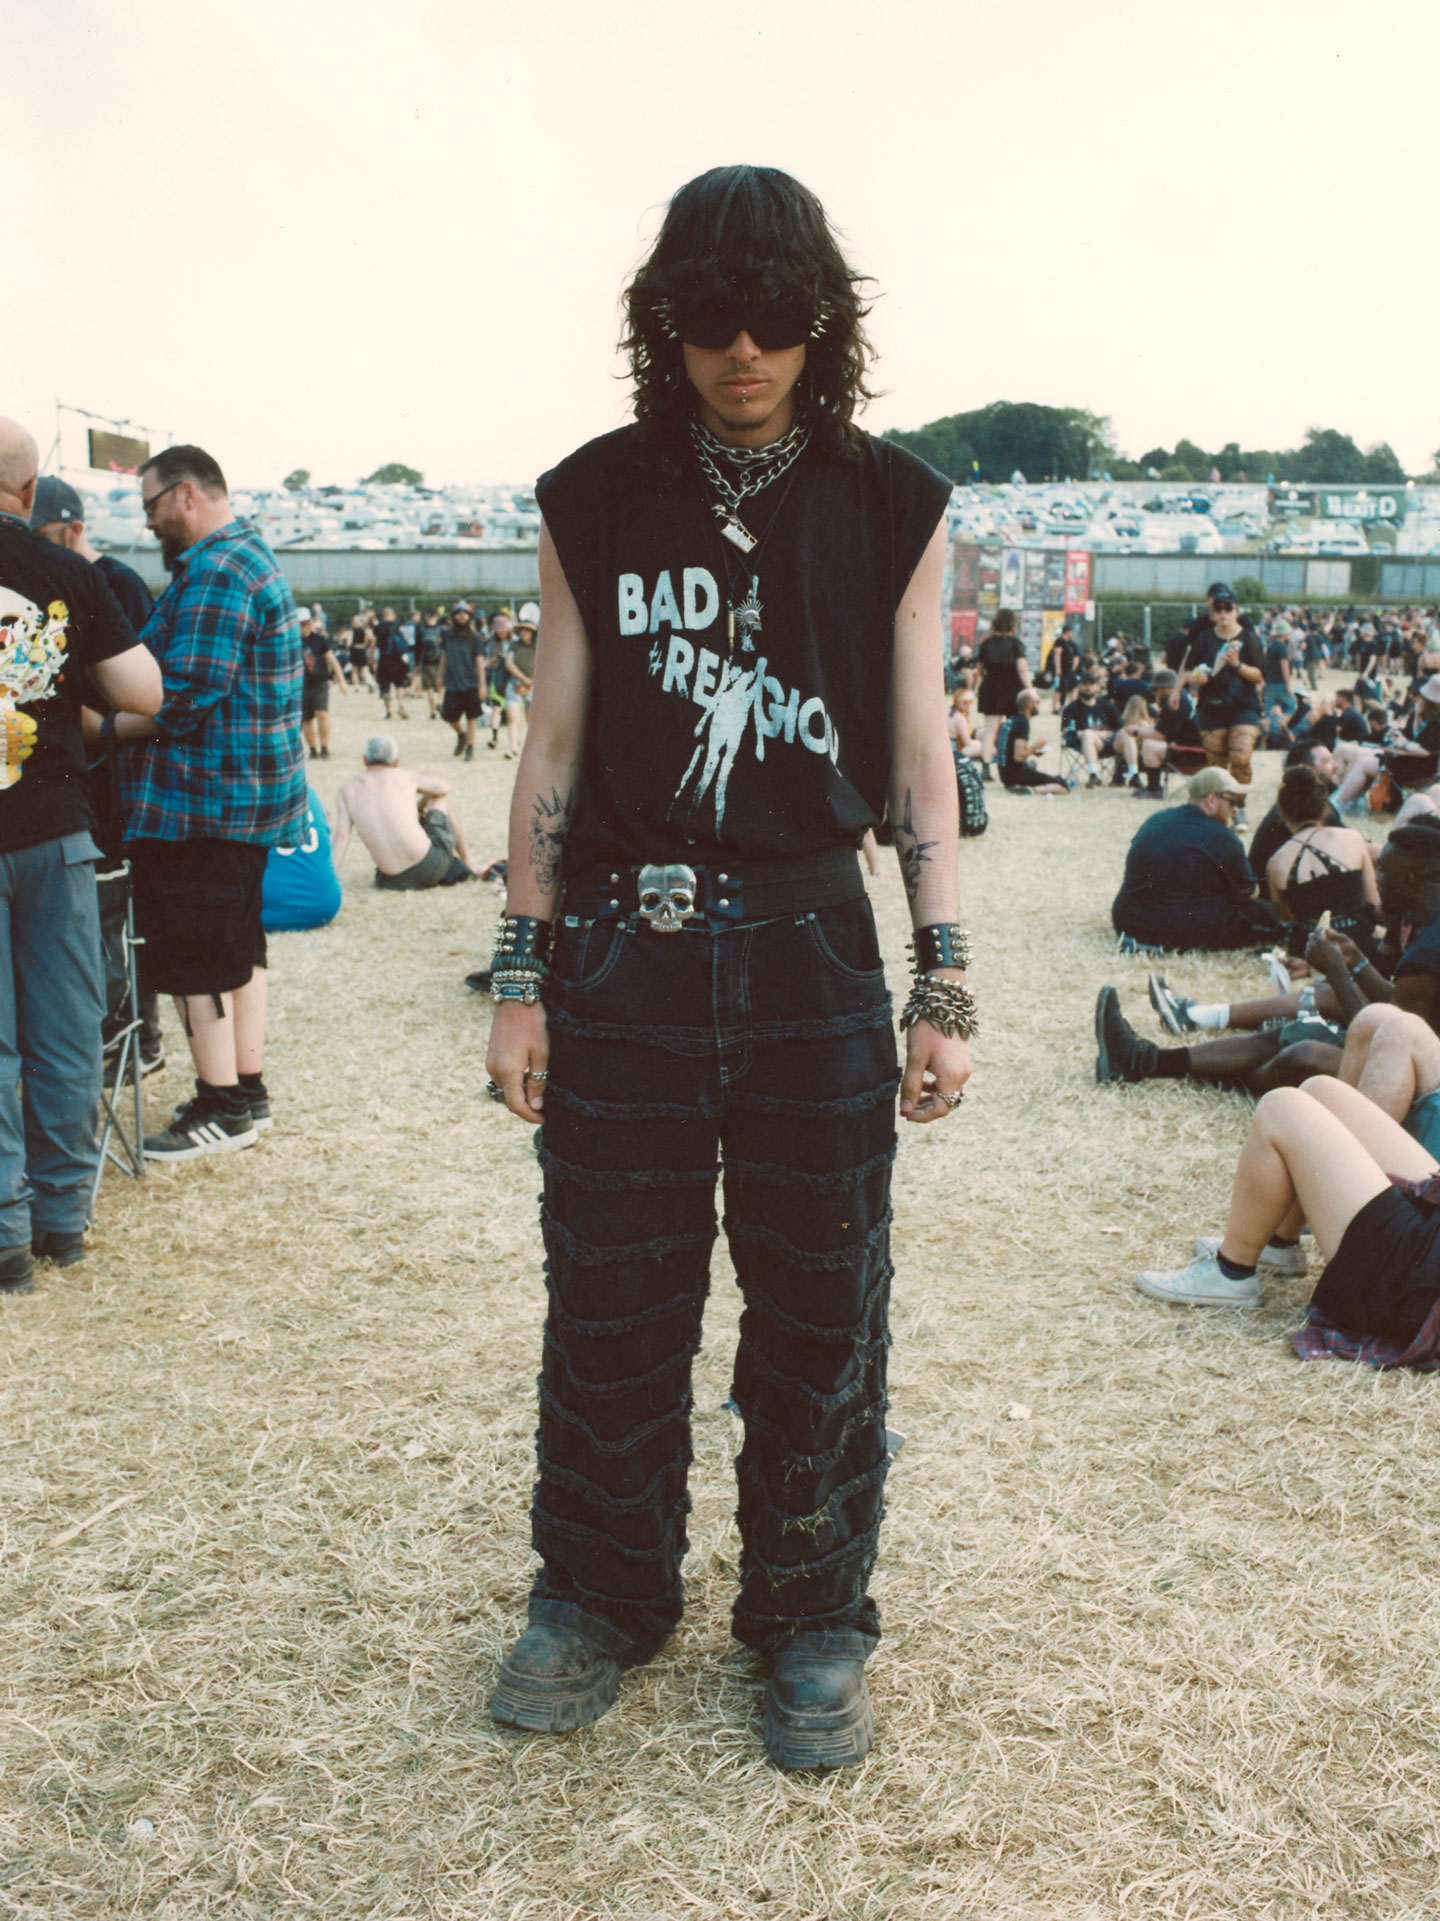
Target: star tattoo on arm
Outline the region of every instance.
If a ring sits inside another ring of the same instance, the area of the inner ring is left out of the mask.
[[[538,793],[532,805],[529,845],[529,861],[536,883],[547,892],[558,884],[563,846],[571,821],[573,810],[573,789],[562,798],[557,787],[552,787],[550,797]]]
[[[930,861],[932,852],[939,844],[938,840],[921,841],[913,820],[913,794],[911,789],[906,788],[903,820],[894,829],[894,840],[907,897],[912,910],[915,906],[921,879],[921,868]]]

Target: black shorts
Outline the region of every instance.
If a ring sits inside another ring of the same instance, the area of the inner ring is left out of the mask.
[[[480,692],[477,688],[445,690],[442,704],[442,718],[447,722],[453,722],[461,718],[478,720],[481,712]]]
[[[1440,1213],[1392,1187],[1369,1200],[1349,1222],[1335,1255],[1322,1274],[1311,1304],[1330,1321],[1354,1333],[1382,1335],[1405,1343],[1414,1338],[1440,1296]]]
[[[141,839],[129,843],[136,931],[144,943],[138,953],[141,984],[145,990],[180,995],[218,995],[246,985],[256,968],[267,965],[267,945],[261,918],[262,883],[268,851],[264,846],[217,839],[166,841]]]
[[[375,672],[377,684],[381,690],[394,689],[402,689],[408,686],[410,678],[410,670],[403,662],[382,658],[377,664]]]
[[[302,684],[302,722],[310,720],[319,712],[329,712],[330,681],[327,675],[326,680],[314,682],[307,680]]]

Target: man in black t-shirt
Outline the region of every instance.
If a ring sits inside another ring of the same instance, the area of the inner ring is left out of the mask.
[[[1076,698],[1063,707],[1062,724],[1067,745],[1080,751],[1086,763],[1089,787],[1101,786],[1100,757],[1117,754],[1123,756],[1128,780],[1133,782],[1137,768],[1138,744],[1135,735],[1122,730],[1120,713],[1113,701],[1102,695],[1098,679],[1082,679]]]
[[[1243,847],[1231,826],[1237,802],[1245,793],[1223,768],[1207,767],[1190,782],[1185,803],[1152,815],[1140,826],[1127,855],[1123,881],[1111,909],[1115,931],[1142,945],[1178,951],[1252,946],[1274,936],[1281,923],[1274,907],[1256,898],[1256,886]]]
[[[300,607],[299,612],[303,670],[302,691],[302,736],[311,758],[329,758],[331,727],[329,708],[330,687],[337,684],[343,696],[349,691],[325,630],[310,607]]]
[[[376,653],[375,674],[386,717],[393,718],[397,710],[400,718],[409,718],[403,703],[403,694],[409,685],[412,668],[393,608],[385,607],[374,631]]]
[[[442,717],[456,733],[455,756],[473,762],[478,722],[485,693],[483,664],[486,643],[475,627],[472,604],[463,600],[456,603],[440,636],[443,690]]]
[[[958,806],[944,710],[940,606],[950,482],[904,451],[853,426],[866,352],[855,281],[815,196],[777,168],[718,167],[680,190],[626,296],[637,422],[581,447],[539,481],[542,642],[536,653],[532,720],[514,787],[505,930],[493,967],[489,1067],[495,1095],[530,1126],[542,1120],[549,1289],[531,1536],[541,1559],[525,1632],[503,1660],[491,1710],[499,1719],[542,1732],[584,1726],[613,1702],[622,1668],[650,1660],[681,1618],[690,1363],[699,1338],[723,1151],[726,1233],[745,1301],[732,1389],[746,1432],[738,1461],[740,1552],[734,1633],[771,1664],[762,1723],[769,1755],[786,1770],[855,1763],[874,1737],[863,1665],[880,1632],[869,1584],[882,1513],[889,1183],[897,1079],[906,1122],[944,1120],[960,1102],[974,1020],[957,912]],[[856,848],[888,811],[922,971],[906,1009],[906,1068],[898,1076],[888,995]]]
[[[439,717],[439,696],[442,684],[442,649],[441,629],[433,612],[417,613],[415,621],[415,650],[420,686],[426,697],[429,718]]]
[[[83,1233],[97,1160],[95,1127],[101,1079],[101,1028],[104,1004],[95,878],[96,846],[81,724],[86,675],[112,710],[151,716],[163,699],[159,666],[139,642],[97,567],[30,530],[38,458],[33,438],[14,421],[0,419],[0,702],[0,878],[8,923],[7,962],[0,970],[0,1052],[19,1068],[0,1077],[0,1292],[29,1291],[36,1254],[67,1264],[84,1257]]]

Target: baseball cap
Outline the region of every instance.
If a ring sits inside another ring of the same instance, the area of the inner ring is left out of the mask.
[[[312,611],[310,607],[301,605],[297,610],[297,615],[300,622],[303,623],[313,619]]]
[[[85,517],[84,503],[78,491],[58,476],[46,475],[37,480],[29,524],[34,529],[57,523],[83,522]]]
[[[1434,705],[1440,705],[1440,674],[1433,674],[1417,690],[1419,696]]]
[[[1232,587],[1224,581],[1216,581],[1209,586],[1206,591],[1206,598],[1210,600],[1227,599],[1233,602],[1237,601],[1237,597]]]
[[[1188,799],[1199,799],[1215,795],[1223,795],[1243,799],[1248,796],[1248,789],[1233,779],[1228,770],[1221,767],[1207,767],[1191,779],[1186,790]]]
[[[540,609],[537,603],[527,602],[520,607],[516,624],[538,628]]]
[[[450,610],[452,614],[463,611],[469,613],[473,612],[473,605],[467,600],[462,599],[455,602]]]

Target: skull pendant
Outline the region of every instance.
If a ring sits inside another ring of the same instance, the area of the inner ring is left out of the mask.
[[[642,866],[638,876],[639,913],[657,933],[679,932],[684,921],[695,914],[697,882],[694,870],[684,864]]]

